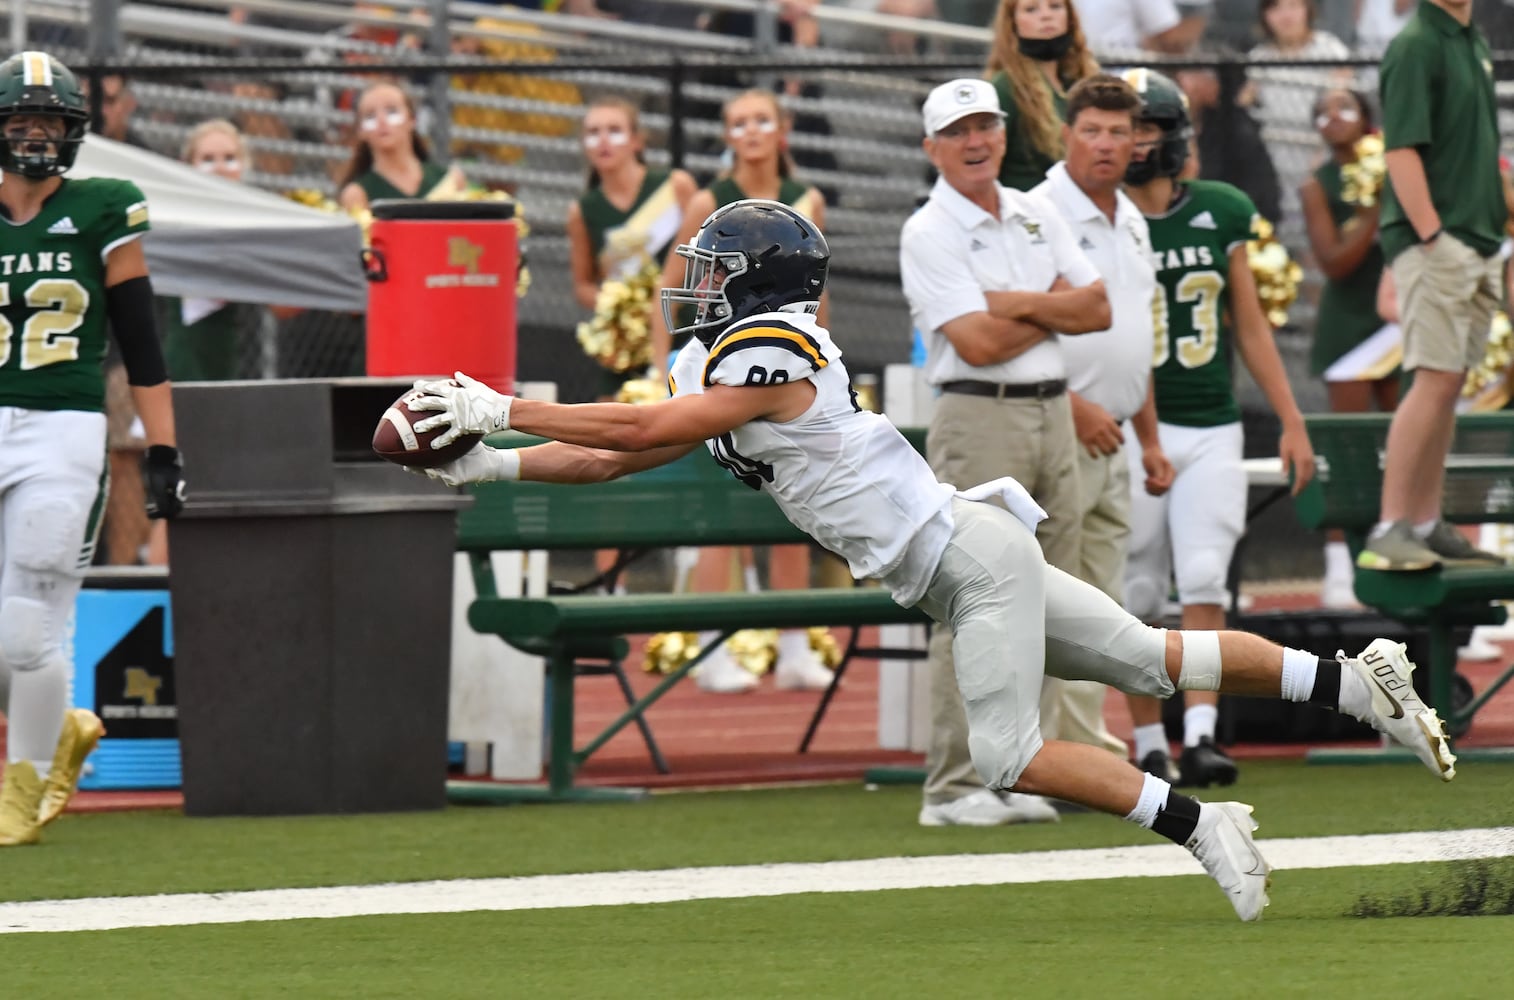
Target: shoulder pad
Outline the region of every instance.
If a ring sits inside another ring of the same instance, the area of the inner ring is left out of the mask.
[[[772,315],[755,318],[725,332],[711,349],[703,371],[703,385],[708,386],[718,384],[736,386],[779,384],[808,378],[829,364],[826,347],[816,332]]]

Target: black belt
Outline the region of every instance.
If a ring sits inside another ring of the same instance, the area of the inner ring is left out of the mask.
[[[939,387],[942,392],[990,397],[998,399],[1013,398],[1032,398],[1040,400],[1055,398],[1066,392],[1067,384],[1066,379],[1053,379],[1034,383],[1014,384],[1003,384],[970,380],[960,380],[944,382]]]

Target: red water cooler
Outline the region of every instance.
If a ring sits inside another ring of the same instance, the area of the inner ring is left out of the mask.
[[[366,329],[366,371],[369,376],[448,376],[460,370],[502,392],[513,393],[516,367],[516,295],[518,251],[513,204],[493,201],[453,202],[414,200],[379,200],[371,206],[370,248],[363,253],[369,289]]]

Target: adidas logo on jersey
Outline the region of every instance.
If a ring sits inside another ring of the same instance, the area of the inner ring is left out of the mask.
[[[1217,230],[1217,224],[1210,211],[1206,210],[1194,216],[1190,222],[1190,227],[1194,228],[1212,230]]]
[[[975,237],[971,240],[969,249],[972,251],[979,251],[987,249],[987,245]]]
[[[46,232],[50,234],[59,235],[78,235],[79,231],[69,216],[64,216],[56,221],[47,228]]]
[[[1093,242],[1085,235],[1080,237],[1079,247],[1086,251],[1095,249]]]

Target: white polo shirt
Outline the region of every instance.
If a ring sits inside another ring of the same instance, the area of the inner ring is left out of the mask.
[[[1099,273],[1079,249],[1070,229],[1044,201],[999,185],[999,218],[995,218],[939,178],[927,202],[905,222],[901,233],[900,262],[902,283],[916,329],[927,338],[926,380],[933,385],[955,380],[973,380],[1006,384],[1025,384],[1066,377],[1066,370],[1057,337],[1047,339],[1008,361],[986,366],[973,366],[962,360],[940,328],[949,321],[976,312],[987,312],[986,291],[1047,291],[1059,276],[1076,288],[1099,281]]]
[[[1123,191],[1116,192],[1117,206],[1114,222],[1070,179],[1062,162],[1048,169],[1047,179],[1031,191],[1031,196],[1042,199],[1069,224],[1082,250],[1104,280],[1114,325],[1106,331],[1059,337],[1071,390],[1104,408],[1118,421],[1125,421],[1140,409],[1146,396],[1154,347],[1153,305],[1157,284],[1147,220]]]
[[[1080,22],[1090,48],[1097,54],[1141,49],[1145,39],[1169,30],[1180,23],[1181,17],[1174,0],[1079,0],[1077,7]]]

